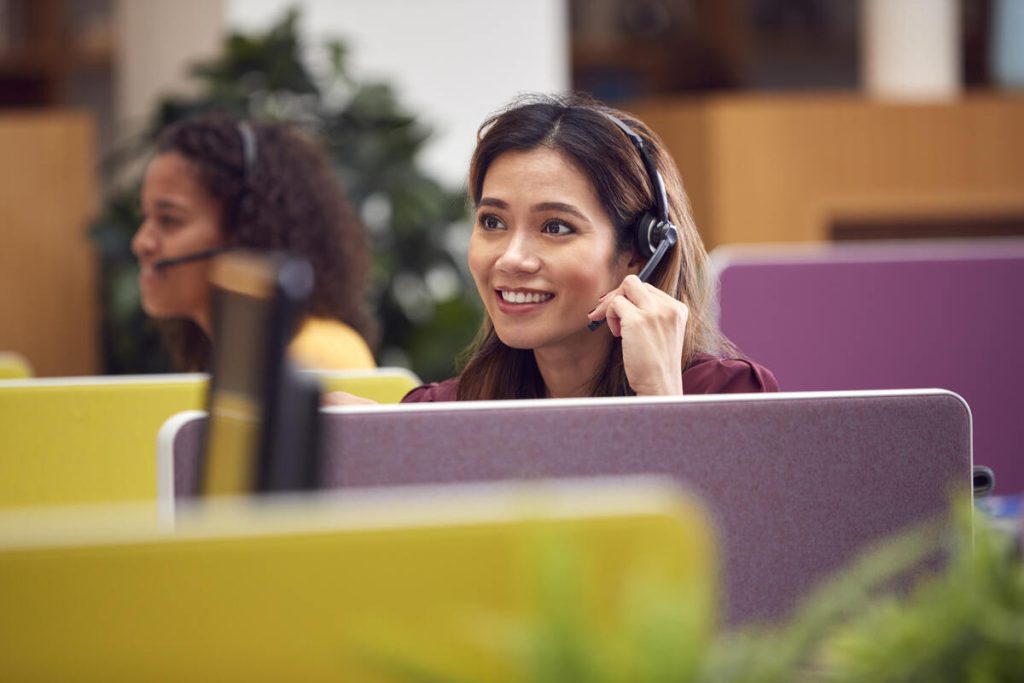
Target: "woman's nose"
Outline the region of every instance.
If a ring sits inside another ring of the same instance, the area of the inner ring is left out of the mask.
[[[534,272],[540,267],[540,259],[536,249],[536,244],[526,235],[511,234],[504,243],[502,251],[495,264],[498,270],[511,273],[520,272]]]
[[[131,241],[131,251],[136,258],[140,259],[144,256],[152,253],[156,248],[156,240],[152,230],[148,226],[147,222],[143,221],[139,226]]]

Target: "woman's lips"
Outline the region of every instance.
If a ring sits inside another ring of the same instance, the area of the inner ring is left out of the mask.
[[[499,308],[503,312],[512,314],[534,312],[556,296],[552,293],[539,290],[496,288],[495,293]]]
[[[534,290],[521,290],[497,289],[498,294],[505,303],[514,304],[526,304],[543,303],[551,299],[554,295],[549,292]]]
[[[145,286],[156,282],[163,278],[163,274],[152,266],[141,266],[139,273],[139,281],[141,285]]]

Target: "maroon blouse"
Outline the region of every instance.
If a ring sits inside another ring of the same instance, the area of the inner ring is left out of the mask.
[[[719,358],[706,354],[697,354],[682,374],[684,394],[752,393],[773,392],[779,391],[778,383],[771,371],[749,360]],[[457,396],[458,377],[443,381],[423,385],[412,390],[402,399],[402,403],[455,401]]]

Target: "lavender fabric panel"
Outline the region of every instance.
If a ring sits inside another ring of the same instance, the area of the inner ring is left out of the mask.
[[[739,397],[730,401],[628,402],[523,407],[517,402],[479,409],[455,402],[441,409],[323,414],[323,486],[337,488],[551,477],[650,473],[671,476],[701,497],[713,515],[720,545],[726,621],[732,625],[782,618],[810,588],[853,557],[858,550],[912,523],[947,514],[951,491],[971,491],[970,416],[959,398],[945,393],[912,396],[820,397]],[[201,418],[176,443],[176,496],[194,492]]]
[[[772,369],[786,391],[921,388],[946,388],[965,397],[973,412],[975,462],[994,468],[997,493],[1024,493],[1024,420],[1020,419],[1024,376],[1024,240],[1014,246],[966,250],[970,258],[951,258],[949,249],[924,257],[908,247],[894,246],[868,253],[838,248],[793,262],[733,262],[721,272],[721,328],[742,350]]]
[[[325,423],[328,459],[323,475],[328,488],[543,477],[652,473],[672,476],[694,491],[711,507],[722,547],[727,620],[734,624],[782,617],[808,588],[848,560],[862,547],[916,521],[946,513],[950,490],[970,491],[970,419],[962,403],[948,394],[919,397],[819,399],[539,408],[510,408],[328,416]]]
[[[199,490],[200,459],[201,455],[203,430],[205,426],[206,417],[196,417],[183,425],[174,436],[173,447],[174,471],[174,499],[191,498],[198,494]]]

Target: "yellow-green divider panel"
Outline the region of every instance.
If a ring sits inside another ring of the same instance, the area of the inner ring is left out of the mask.
[[[80,520],[61,534],[59,526],[0,520],[0,676],[3,680],[338,681],[406,680],[380,675],[370,659],[396,666],[428,664],[458,680],[511,680],[524,677],[500,650],[518,643],[514,630],[561,606],[581,611],[581,624],[589,631],[622,629],[632,617],[629,598],[653,589],[687,588],[710,623],[715,556],[709,524],[699,506],[664,483],[614,480],[593,487],[585,482],[380,490],[268,509],[249,504],[210,509],[169,532],[126,523],[128,515],[114,511],[90,526]],[[564,553],[554,564],[573,568],[550,594],[550,549]]]
[[[423,383],[416,375],[406,369],[386,367],[364,371],[311,371],[320,378],[324,392],[343,391],[386,404],[398,404],[407,392]]]
[[[155,456],[157,431],[171,414],[204,406],[206,375],[194,374],[97,378],[69,378],[0,382],[0,507],[31,505],[61,505],[156,498]]]
[[[156,436],[162,424],[174,413],[204,408],[208,379],[205,374],[184,374],[78,378],[46,378],[0,382],[0,508],[30,505],[68,505],[82,503],[156,499]],[[342,390],[384,403],[397,403],[407,391],[421,383],[413,373],[399,368],[381,368],[376,370],[325,372],[313,371],[322,381],[326,391]]]

